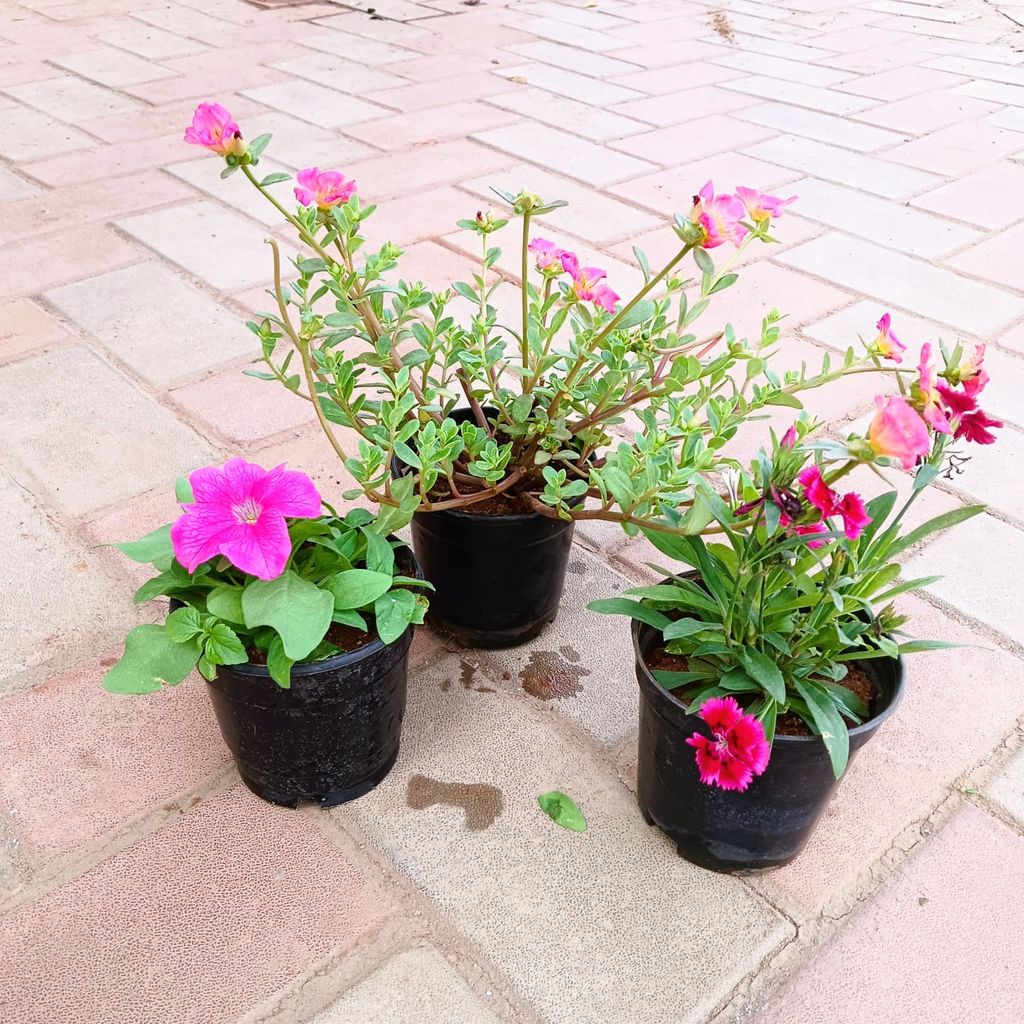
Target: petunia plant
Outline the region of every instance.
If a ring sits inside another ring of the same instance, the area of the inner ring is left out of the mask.
[[[703,719],[712,736],[697,731],[691,740],[702,782],[741,792],[766,768],[776,730],[818,735],[826,747],[837,779],[845,770],[849,752],[848,729],[872,717],[870,680],[853,686],[850,673],[863,661],[952,646],[944,641],[908,639],[903,629],[908,619],[892,604],[897,597],[935,582],[937,577],[901,579],[900,557],[920,540],[980,513],[984,506],[958,507],[909,530],[903,526],[908,510],[954,455],[956,440],[988,444],[1001,424],[982,412],[976,404],[988,378],[983,366],[984,348],[943,350],[942,370],[932,364],[932,346],[926,343],[911,381],[900,379],[904,394],[880,397],[865,436],[852,436],[843,442],[817,438],[804,416],[734,479],[728,493],[713,498],[710,509],[722,536],[717,541],[645,530],[658,551],[687,567],[682,571],[656,568],[667,577],[664,583],[633,588],[623,597],[592,602],[594,611],[632,616],[657,631],[655,679]],[[847,473],[864,463],[881,472],[896,465],[914,472],[910,496],[900,504],[893,489],[865,502],[859,494],[836,487]],[[902,357],[887,315],[880,320],[878,345],[892,346],[895,357]]]
[[[851,373],[888,371],[887,350],[851,351],[837,364],[776,374],[769,364],[780,343],[780,315],[772,310],[755,339],[738,338],[729,323],[703,328],[711,303],[738,280],[732,265],[751,246],[773,242],[774,224],[796,197],[780,199],[746,187],[723,195],[709,181],[673,222],[678,249],[662,267],[653,270],[641,250],[634,250],[645,283],[624,300],[601,268],[582,265],[578,255],[532,232],[538,220],[567,204],[528,192],[495,192],[508,208],[504,217],[481,211],[458,224],[480,240],[476,271],[439,292],[397,274],[401,249],[390,243],[368,247],[364,227],[375,210],[341,172],[309,168],[298,172],[292,209],[269,190],[289,175],[257,173],[269,135],[247,142],[229,112],[219,104],[201,104],[185,137],[224,159],[224,176],[241,172],[293,227],[302,251],[286,262],[273,238],[273,307],[247,324],[261,344],[261,367],[247,372],[282,385],[312,405],[323,431],[363,493],[381,506],[438,511],[498,502],[505,511],[530,511],[554,518],[611,520],[633,533],[643,525],[688,535],[711,525],[709,474],[734,464],[727,446],[745,420],[772,407],[801,408],[800,393]],[[494,293],[504,280],[498,239],[513,217],[520,221],[518,314],[512,323],[499,322]],[[716,266],[713,250],[731,254]]]
[[[405,574],[414,564],[391,534],[409,521],[398,508],[385,508],[377,518],[361,508],[340,516],[324,505],[310,478],[281,465],[269,471],[236,457],[220,467],[202,468],[179,480],[176,494],[184,514],[140,540],[116,545],[132,560],[152,565],[157,573],[136,591],[136,603],[170,597],[172,609],[163,622],[138,626],[127,635],[124,655],[105,675],[103,687],[116,693],[150,693],[180,682],[196,667],[206,679],[214,679],[218,666],[260,662],[280,686],[289,688],[293,664],[320,660],[363,645],[376,636],[386,644],[397,640],[412,623],[422,623],[427,604],[423,580]]]

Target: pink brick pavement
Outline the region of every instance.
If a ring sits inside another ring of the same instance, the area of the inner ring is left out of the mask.
[[[779,305],[790,366],[844,348],[889,308],[905,340],[987,341],[1006,453],[1024,452],[1024,2],[1020,0],[724,0],[716,5],[689,0],[379,0],[261,5],[240,0],[11,0],[0,11],[0,430],[0,547],[16,580],[0,594],[0,621],[16,636],[0,650],[0,1021],[21,1024],[271,1021],[368,1024],[585,1021],[632,1006],[623,1024],[655,1024],[663,1006],[688,1023],[1020,1020],[1019,862],[1024,844],[1022,773],[1004,769],[1023,740],[1024,498],[1016,464],[987,452],[929,499],[936,511],[977,499],[992,506],[962,542],[942,536],[914,555],[913,576],[944,572],[945,581],[912,603],[921,633],[968,645],[909,663],[911,692],[897,719],[862,755],[802,861],[757,880],[713,879],[683,865],[641,822],[628,797],[635,760],[634,698],[624,634],[580,617],[590,589],[644,576],[645,547],[612,530],[582,529],[557,641],[574,654],[591,707],[536,702],[494,658],[458,661],[422,632],[415,649],[418,728],[399,769],[474,783],[476,765],[444,746],[457,724],[475,742],[483,722],[522,732],[488,782],[560,771],[586,795],[601,834],[555,840],[514,795],[500,825],[467,841],[462,814],[439,806],[411,812],[392,788],[337,813],[268,810],[233,781],[200,681],[135,703],[103,695],[96,682],[124,631],[139,570],[96,545],[146,532],[168,517],[173,476],[230,453],[303,466],[338,505],[349,482],[298,403],[240,373],[247,360],[243,318],[262,306],[269,273],[261,238],[280,227],[180,137],[197,101],[220,100],[250,135],[273,131],[270,157],[289,169],[314,164],[346,170],[381,208],[370,230],[407,248],[406,273],[437,287],[463,272],[466,244],[453,223],[488,203],[491,183],[571,200],[544,228],[604,266],[620,292],[637,278],[631,247],[667,253],[671,218],[708,177],[805,197],[777,227],[780,242],[748,262],[726,313],[746,333]],[[873,389],[861,380],[809,406],[837,432],[870,409]],[[675,894],[684,912],[631,919],[622,890],[642,878]],[[556,951],[586,947],[588,928],[615,933],[617,956],[585,958],[587,975],[559,972]],[[464,891],[487,892],[514,847],[524,868],[501,899],[482,906]],[[408,993],[379,1019],[362,1002],[370,982]],[[537,981],[531,963],[552,956],[550,982]],[[451,685],[477,671],[479,689]]]

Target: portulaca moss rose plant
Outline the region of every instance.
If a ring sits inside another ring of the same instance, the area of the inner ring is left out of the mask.
[[[129,558],[152,565],[158,574],[138,588],[136,603],[169,597],[175,606],[162,624],[139,625],[128,635],[124,656],[107,673],[103,686],[117,693],[149,693],[180,682],[196,667],[207,680],[215,680],[219,667],[261,662],[279,687],[289,688],[295,664],[321,661],[346,650],[357,649],[376,636],[386,645],[398,640],[412,623],[422,622],[426,606],[423,581],[405,573],[412,565],[395,556],[400,544],[388,535],[409,521],[394,507],[375,517],[365,510],[355,510],[342,517],[327,508],[309,477],[281,466],[268,471],[237,457],[222,466],[199,469],[178,483],[177,496],[184,510],[180,518],[137,541],[117,545]]]
[[[644,282],[633,297],[622,299],[602,268],[581,265],[578,255],[531,233],[536,221],[566,204],[525,191],[496,193],[508,206],[507,218],[480,212],[458,224],[479,237],[479,264],[474,272],[444,291],[432,291],[397,274],[401,250],[389,242],[369,251],[363,228],[375,209],[340,171],[300,170],[291,209],[270,190],[289,176],[257,173],[270,136],[247,140],[225,107],[202,103],[184,139],[222,157],[225,176],[241,172],[294,228],[302,251],[286,264],[273,238],[273,307],[248,325],[261,344],[262,368],[249,372],[279,383],[311,404],[328,440],[365,495],[382,506],[417,512],[412,535],[418,556],[437,588],[430,614],[448,624],[471,613],[516,621],[516,629],[456,629],[463,642],[501,644],[526,640],[555,615],[571,534],[556,529],[587,518],[617,522],[633,534],[643,525],[681,534],[695,534],[713,524],[711,473],[733,464],[727,446],[745,420],[771,406],[801,407],[799,393],[852,373],[882,371],[877,353],[850,354],[840,365],[775,374],[769,364],[780,340],[779,315],[772,311],[753,340],[737,337],[729,323],[703,328],[711,303],[736,281],[733,263],[750,246],[772,242],[774,225],[795,197],[780,199],[746,187],[722,195],[709,181],[673,221],[678,251],[657,270],[635,249]],[[492,298],[503,279],[497,241],[513,216],[519,220],[520,313],[512,323],[501,323]],[[496,605],[494,559],[513,548],[522,554],[518,564],[501,567],[504,593],[513,593],[548,567],[550,592],[531,610]],[[486,531],[470,519],[532,516],[531,533],[487,539],[499,529],[526,529],[521,518]],[[715,249],[730,253],[719,266],[712,259]]]

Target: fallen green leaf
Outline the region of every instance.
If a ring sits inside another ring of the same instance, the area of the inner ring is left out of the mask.
[[[538,796],[537,800],[540,807],[556,824],[565,829],[577,832],[584,832],[588,826],[581,810],[572,798],[560,791],[552,791]]]

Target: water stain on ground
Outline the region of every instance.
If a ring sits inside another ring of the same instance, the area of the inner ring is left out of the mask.
[[[439,804],[463,809],[465,813],[465,824],[469,831],[482,831],[489,827],[503,811],[504,803],[502,792],[495,786],[479,783],[448,783],[418,774],[409,778],[406,800],[409,807],[416,810],[423,810]]]
[[[561,648],[562,654],[546,651],[533,651],[520,674],[523,689],[532,696],[542,700],[550,700],[577,696],[584,689],[580,681],[591,672],[583,666],[567,659],[571,653],[578,659],[578,652],[567,645]]]

